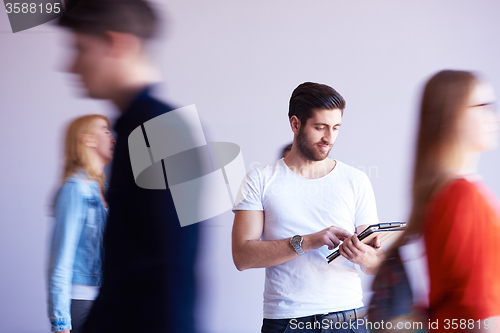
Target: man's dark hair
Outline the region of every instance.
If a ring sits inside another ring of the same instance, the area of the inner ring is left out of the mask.
[[[83,33],[100,36],[105,36],[106,31],[112,31],[132,34],[139,37],[144,40],[148,40],[154,37],[158,29],[158,19],[152,8],[146,1],[140,0],[79,0],[78,3],[65,14],[58,19],[57,24],[62,27],[67,28],[78,33]]]
[[[306,82],[301,84],[294,90],[290,99],[288,116],[290,118],[295,115],[304,126],[308,119],[313,116],[314,109],[326,109],[331,110],[336,109],[340,109],[343,115],[343,113],[346,103],[343,97],[334,89],[327,85],[310,82]]]

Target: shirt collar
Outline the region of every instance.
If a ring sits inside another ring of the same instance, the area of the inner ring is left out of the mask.
[[[127,119],[133,117],[135,113],[139,111],[135,106],[143,100],[150,99],[151,91],[155,85],[151,84],[140,90],[130,102],[116,122],[114,126],[115,132],[119,133],[122,127],[122,123],[126,122]]]

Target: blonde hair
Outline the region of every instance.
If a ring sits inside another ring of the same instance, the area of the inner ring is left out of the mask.
[[[83,138],[84,135],[92,135],[95,131],[95,124],[96,120],[101,119],[106,121],[109,128],[109,121],[107,117],[99,114],[81,116],[73,120],[68,127],[65,138],[64,155],[64,169],[62,179],[63,183],[72,175],[78,172],[78,168],[86,172],[90,180],[97,181],[103,193],[105,188],[105,175],[103,174],[97,175],[95,171],[91,166],[89,153],[85,146]]]
[[[425,219],[425,215],[429,202],[442,186],[453,178],[457,163],[463,157],[457,149],[458,123],[468,105],[469,99],[474,87],[478,83],[478,79],[473,73],[465,71],[444,70],[437,73],[426,84],[423,95],[420,110],[420,117],[412,185],[412,206],[407,228],[400,239],[396,242],[389,252],[393,254],[396,249],[406,243],[414,237],[422,234]]]

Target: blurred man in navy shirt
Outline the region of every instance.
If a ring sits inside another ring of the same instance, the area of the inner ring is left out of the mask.
[[[75,57],[70,71],[78,75],[89,97],[109,100],[122,112],[114,127],[117,136],[108,195],[109,217],[104,239],[105,254],[103,272],[103,284],[85,325],[84,332],[178,332],[186,333],[195,332],[194,318],[195,282],[194,267],[198,241],[198,229],[197,224],[181,227],[178,219],[170,190],[152,190],[140,188],[135,182],[128,150],[128,138],[130,133],[144,122],[170,111],[174,108],[153,98],[150,93],[151,86],[158,81],[157,71],[148,59],[145,48],[158,30],[158,18],[146,2],[138,0],[80,0],[76,7],[59,19],[58,25],[70,30],[75,48]]]

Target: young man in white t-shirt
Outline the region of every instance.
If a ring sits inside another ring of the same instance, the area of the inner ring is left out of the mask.
[[[250,171],[241,187],[233,210],[235,214],[232,238],[233,259],[238,270],[266,267],[264,299],[264,317],[262,333],[303,332],[337,332],[366,331],[357,319],[364,316],[361,284],[354,264],[358,264],[365,273],[374,274],[379,261],[376,248],[381,246],[377,238],[371,246],[360,243],[355,233],[357,226],[378,223],[374,194],[369,179],[363,172],[327,157],[337,137],[346,102],[339,93],[327,85],[308,82],[300,85],[292,93],[289,109],[290,126],[294,134],[293,148],[286,157],[270,165]],[[329,265],[325,257],[342,242],[340,252],[347,260]]]

